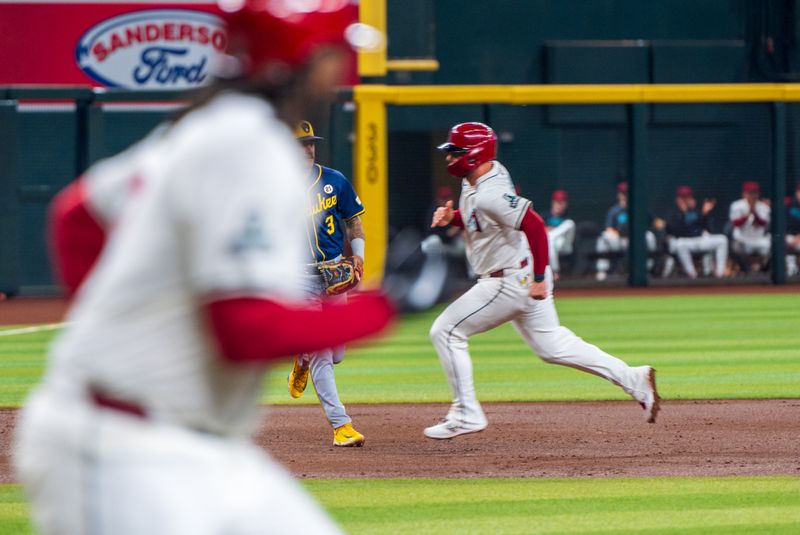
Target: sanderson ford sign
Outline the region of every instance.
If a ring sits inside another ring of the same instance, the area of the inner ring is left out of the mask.
[[[226,45],[226,35],[222,19],[213,14],[199,11],[176,9],[151,9],[117,16],[98,23],[85,32],[79,41],[75,51],[75,58],[80,70],[103,86],[130,89],[187,89],[208,83],[216,65]]]

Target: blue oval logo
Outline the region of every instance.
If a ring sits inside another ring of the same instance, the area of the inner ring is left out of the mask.
[[[80,39],[75,51],[76,61],[80,69],[97,82],[107,87],[134,89],[187,89],[208,83],[227,45],[227,37],[222,19],[214,14],[199,11],[176,9],[155,9],[134,12],[108,19],[90,28]]]

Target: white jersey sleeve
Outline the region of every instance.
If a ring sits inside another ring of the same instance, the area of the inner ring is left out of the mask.
[[[88,170],[82,177],[84,181],[88,195],[88,203],[92,214],[105,226],[111,226],[118,220],[136,186],[136,181],[142,179],[140,172],[143,155],[148,154],[169,126],[163,123],[150,133],[147,137],[131,146],[123,152],[111,158],[99,161]]]
[[[742,199],[733,202],[730,206],[729,215],[729,220],[734,221],[748,215],[750,212],[750,208],[747,202]]]
[[[514,229],[519,230],[523,218],[528,209],[532,205],[531,201],[523,197],[518,196],[513,193],[513,189],[504,187],[502,183],[497,183],[485,188],[486,191],[479,196],[478,205],[478,209],[484,212],[495,221],[503,225]]]
[[[183,228],[189,279],[195,293],[200,295],[223,294],[258,296],[295,300],[299,297],[300,273],[303,258],[306,175],[298,164],[297,145],[292,138],[286,139],[274,132],[264,132],[260,139],[232,138],[224,163],[200,156],[194,162],[194,170],[185,173],[189,179],[177,183],[183,190],[174,192],[182,206],[179,212],[186,218]]]
[[[759,218],[764,221],[768,224],[770,223],[771,213],[771,207],[763,201],[758,201],[755,206],[755,211]]]

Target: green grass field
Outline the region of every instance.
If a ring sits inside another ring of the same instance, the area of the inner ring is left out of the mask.
[[[348,533],[377,535],[384,534],[440,534],[637,533],[675,534],[686,533],[749,533],[794,534],[800,529],[800,478],[778,477],[742,477],[738,478],[512,479],[383,479],[311,480],[302,482]],[[0,485],[0,535],[23,535],[32,533],[27,522],[27,510],[20,488],[15,485]]]
[[[598,298],[573,298],[556,301],[562,323],[587,340],[633,365],[652,364],[658,369],[661,394],[667,399],[713,399],[798,397],[800,387],[800,294],[766,295]],[[390,337],[375,345],[350,350],[344,364],[336,367],[337,380],[344,399],[349,403],[414,402],[441,402],[449,400],[449,391],[438,360],[427,334],[438,310],[405,318]],[[618,388],[594,377],[540,361],[520,339],[509,324],[474,338],[471,342],[477,391],[482,401],[628,399]],[[46,347],[54,335],[53,331],[0,338],[0,406],[17,406],[41,375]],[[271,403],[316,403],[313,395],[293,402],[286,391],[285,380],[290,364],[278,365],[267,381],[265,400]]]
[[[727,478],[375,480],[316,480],[303,482],[349,533],[685,533],[800,533],[800,478],[782,477]],[[595,298],[570,298],[557,301],[562,323],[587,340],[634,365],[649,363],[658,368],[661,394],[668,399],[714,399],[800,397],[800,294],[765,295]],[[350,350],[346,362],[335,370],[343,399],[349,403],[447,401],[450,392],[426,333],[439,310],[405,318],[390,337],[370,346]],[[474,338],[471,344],[474,359],[476,387],[481,400],[569,400],[628,399],[616,388],[592,376],[544,363],[534,356],[508,325]],[[46,348],[54,332],[0,337],[0,406],[18,406],[41,375]],[[18,486],[0,486],[0,533],[28,533],[27,512]],[[290,403],[284,381],[290,365],[282,364],[270,375],[265,386],[265,400],[271,403]],[[306,396],[302,402],[315,402],[314,396]]]

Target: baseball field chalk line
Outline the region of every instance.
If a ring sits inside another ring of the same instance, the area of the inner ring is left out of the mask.
[[[55,323],[39,325],[28,327],[4,330],[0,330],[0,337],[12,336],[26,334],[49,331],[58,329],[66,325],[65,321],[60,323]]]

